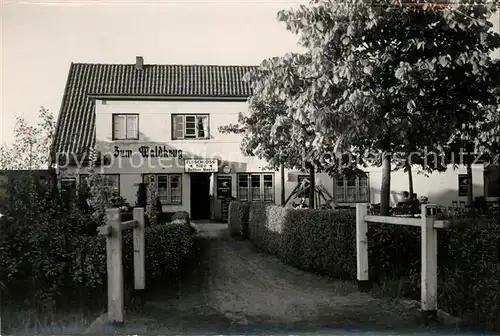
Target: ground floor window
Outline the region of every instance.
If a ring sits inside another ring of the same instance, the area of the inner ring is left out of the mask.
[[[112,186],[114,193],[118,196],[120,196],[120,175],[118,174],[101,174],[103,175],[111,180]],[[90,175],[88,174],[81,174],[80,177],[80,184],[82,184],[86,182]]]
[[[274,174],[258,173],[249,173],[247,174],[238,174],[238,199],[241,201],[255,201],[274,202]]]
[[[336,201],[340,203],[345,202],[369,202],[369,190],[368,175],[364,174],[359,176],[354,177],[350,177],[336,178],[334,186],[335,186],[335,193]]]
[[[157,188],[158,192],[158,196],[162,204],[175,204],[177,205],[182,204],[182,174],[143,174],[143,182],[148,185],[151,181]]]
[[[76,178],[62,178],[60,181],[61,190],[66,191],[75,191],[76,189]]]

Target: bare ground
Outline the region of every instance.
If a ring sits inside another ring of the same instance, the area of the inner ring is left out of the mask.
[[[358,292],[354,283],[335,281],[316,275],[307,273],[286,265],[274,258],[256,250],[249,241],[236,241],[228,237],[227,229],[223,226],[215,224],[200,225],[202,231],[196,238],[198,266],[188,274],[184,275],[178,285],[161,289],[149,294],[145,305],[128,313],[124,332],[140,334],[151,333],[189,334],[279,332],[325,332],[329,334],[363,333],[404,331],[428,334],[445,328],[451,332],[454,326],[441,324],[423,328],[420,323],[418,307],[405,301],[377,299],[368,294]],[[88,331],[102,334],[103,330],[92,328]]]

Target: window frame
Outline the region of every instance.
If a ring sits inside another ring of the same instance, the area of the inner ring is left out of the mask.
[[[342,183],[343,195],[343,199],[339,201],[338,194],[338,188],[339,188],[338,184],[339,178],[334,178],[333,188],[334,188],[333,192],[334,198],[336,203],[370,203],[370,192],[369,173],[365,173],[364,176],[355,176],[355,186],[354,186],[356,193],[354,200],[348,200],[347,195],[348,183],[349,179],[345,177],[341,177]],[[361,188],[360,181],[363,177],[366,181],[366,186],[362,187],[366,189],[366,198],[361,200],[360,193]]]
[[[171,115],[171,140],[206,140],[210,139],[210,114],[206,113],[176,113]],[[186,117],[195,117],[195,137],[186,137]],[[199,131],[197,127],[198,117],[207,117],[207,131],[204,137],[199,137]],[[176,117],[182,117],[183,119],[182,127],[183,135],[182,137],[176,137],[175,132],[175,123],[174,121]]]
[[[112,173],[110,174],[98,174],[100,175],[117,177],[117,196],[120,197],[121,197],[121,179],[120,174]],[[82,185],[84,183],[85,179],[89,177],[91,175],[89,174],[79,174],[79,178],[78,181],[79,185]]]
[[[65,190],[66,191],[70,191],[72,188],[74,192],[77,192],[78,185],[77,182],[77,178],[75,177],[63,177],[65,178],[61,178],[59,182],[59,190],[61,191]],[[68,184],[69,181],[70,185],[69,183],[70,188],[67,188]]]
[[[275,195],[276,189],[275,178],[273,173],[237,173],[237,197],[239,201],[246,202],[256,202],[275,203]],[[260,199],[256,200],[253,200],[252,185],[252,176],[259,176],[259,184],[260,182],[259,191]],[[271,200],[266,200],[265,197],[264,176],[271,176],[272,186]],[[240,178],[246,175],[247,188],[246,186],[247,194],[247,199],[241,199],[241,191],[242,187],[240,187]]]
[[[112,140],[139,140],[139,128],[140,130],[139,121],[139,113],[113,113],[112,116]],[[137,119],[137,127],[136,136],[132,138],[129,138],[127,134],[127,116],[135,116]],[[125,131],[124,129],[125,136],[124,138],[120,138],[116,136],[115,131],[116,131],[115,126],[115,121],[117,117],[122,117],[120,116],[125,116]]]
[[[154,178],[157,190],[158,190],[158,176],[167,176],[167,201],[161,201],[161,205],[183,205],[183,173],[168,173],[166,174],[162,173],[160,174],[142,174],[142,182],[146,184],[146,189],[149,184],[147,177],[152,177]],[[175,176],[179,177],[179,188],[180,198],[179,202],[172,202],[172,177]]]

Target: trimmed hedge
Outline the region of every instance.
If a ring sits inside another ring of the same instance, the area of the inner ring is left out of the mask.
[[[250,239],[256,246],[289,264],[308,271],[326,275],[338,279],[356,280],[355,212],[349,211],[292,209],[262,204],[251,204],[249,214]],[[468,219],[454,222],[452,229],[438,231],[438,253],[439,307],[444,310],[467,321],[474,326],[500,330],[500,226],[493,217],[489,223],[479,224]],[[402,294],[420,301],[421,244],[420,246],[421,233],[419,228],[384,224],[370,224],[368,230],[370,279],[380,284],[390,278],[402,279],[406,282]]]
[[[7,288],[7,295],[11,300],[26,299],[27,292],[42,306],[52,305],[62,300],[82,300],[88,304],[105,304],[107,287],[106,240],[104,236],[53,235],[48,232],[37,232],[36,237],[37,245],[33,246],[33,239],[21,231],[13,229],[8,236],[3,236],[0,252],[0,268],[4,270],[1,274],[0,280]],[[177,277],[181,265],[190,252],[192,241],[188,226],[171,224],[145,228],[145,243],[146,251],[145,260],[147,285],[158,280],[163,281]],[[131,287],[133,283],[133,249],[132,230],[127,230],[123,235],[124,276],[125,286]],[[32,288],[32,279],[43,285],[36,288]],[[4,221],[1,226],[13,227]]]
[[[351,226],[352,213],[349,211],[290,209],[279,206],[271,206],[264,204],[252,204],[250,208],[249,223],[251,241],[258,247],[271,254],[275,255],[288,264],[307,271],[324,274],[339,279],[351,279],[356,273],[355,234]],[[331,223],[338,223],[332,226]]]
[[[184,211],[178,211],[177,213],[176,211],[172,217],[172,221],[179,220],[184,220],[188,222],[190,222],[190,216],[188,212]]]
[[[228,225],[229,231],[231,236],[240,236],[248,239],[248,227],[249,207],[249,203],[243,202],[232,201],[229,205],[228,214]]]

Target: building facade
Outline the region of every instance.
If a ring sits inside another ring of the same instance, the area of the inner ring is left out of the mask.
[[[307,176],[307,172],[286,171],[284,186],[281,182],[280,172],[266,169],[266,163],[255,157],[243,155],[240,150],[241,135],[222,134],[217,130],[221,126],[237,122],[238,113],[248,111],[247,99],[251,92],[250,87],[241,78],[254,67],[247,66],[145,65],[141,56],[137,57],[136,64],[72,64],[70,70],[56,129],[54,151],[66,159],[59,163],[62,183],[79,184],[89,175],[86,167],[88,149],[95,149],[101,159],[96,170],[113,178],[117,192],[132,205],[136,204],[138,187],[141,182],[155,183],[164,212],[188,211],[194,219],[220,219],[226,210],[221,199],[230,196],[243,201],[264,201],[280,204],[282,187],[288,197],[300,181]],[[358,202],[378,203],[380,199],[381,170],[375,167],[367,170],[364,176],[346,179],[333,179],[325,174],[317,174],[317,181],[334,199],[334,203],[353,206]],[[420,196],[427,196],[432,203],[450,205],[454,201],[467,199],[462,189],[464,168],[433,174],[428,177],[414,173],[414,191]],[[484,165],[474,165],[473,170],[474,196],[487,195],[489,182]],[[397,171],[392,174],[391,202],[395,203],[401,199],[403,191],[408,189],[407,173]]]

